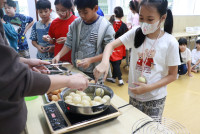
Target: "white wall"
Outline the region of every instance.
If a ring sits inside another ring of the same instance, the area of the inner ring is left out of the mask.
[[[174,0],[173,4],[173,8],[172,11],[173,9],[173,14],[176,15],[200,15],[200,10],[199,6],[200,4],[200,0]]]

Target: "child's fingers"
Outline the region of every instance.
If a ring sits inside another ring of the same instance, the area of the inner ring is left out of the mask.
[[[136,86],[140,86],[141,83],[135,82],[132,83]]]

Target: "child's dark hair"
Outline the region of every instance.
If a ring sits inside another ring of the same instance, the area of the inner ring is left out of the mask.
[[[37,10],[44,9],[51,9],[51,2],[48,0],[39,0],[38,2],[37,0],[36,7]]]
[[[98,6],[98,0],[75,0],[74,3],[77,7],[77,9],[83,9],[88,8],[93,9],[97,4]]]
[[[161,17],[166,14],[167,14],[167,17],[164,24],[164,31],[170,34],[172,34],[173,24],[173,17],[172,13],[170,9],[168,9],[168,1],[166,0],[142,0],[141,4],[140,2],[140,7],[144,5],[147,6],[151,6],[155,7],[160,15],[160,17]],[[142,33],[142,29],[140,28],[139,27],[136,31],[135,38],[135,42],[134,44],[135,48],[136,48],[140,47],[144,41],[146,36]]]
[[[139,13],[139,2],[135,0],[136,1],[131,0],[129,3],[129,6],[131,10],[136,12]]]
[[[181,38],[178,40],[179,44],[180,45],[187,45],[187,39],[185,38]]]
[[[72,1],[73,0],[55,0],[54,5],[56,5],[60,4],[66,8],[68,9],[72,9],[73,4]]]
[[[109,20],[112,25],[115,20],[115,16],[118,18],[122,18],[124,16],[123,9],[119,6],[114,8],[114,14],[116,15],[112,15]]]
[[[6,4],[10,7],[16,8],[16,2],[12,0],[7,0]]]
[[[56,5],[60,4],[65,7],[65,8],[70,9],[74,16],[74,14],[75,14],[72,8],[73,7],[73,3],[72,0],[55,0],[54,5]]]
[[[180,61],[183,62],[180,49],[179,48],[179,53]]]
[[[0,9],[0,19],[2,19],[4,15],[3,9]]]
[[[197,39],[196,44],[200,44],[200,40],[198,40]]]

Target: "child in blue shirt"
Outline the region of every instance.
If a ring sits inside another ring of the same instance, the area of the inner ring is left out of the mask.
[[[18,35],[15,30],[11,24],[4,21],[3,19],[4,13],[2,9],[0,9],[0,17],[1,21],[3,24],[4,30],[8,41],[11,47],[17,51],[18,53],[18,42],[17,44],[18,39]]]
[[[51,11],[51,5],[50,1],[46,0],[39,0],[38,2],[37,0],[36,7],[37,11],[41,19],[41,20],[37,22],[33,25],[30,38],[32,41],[33,46],[37,48],[38,49],[37,56],[38,59],[43,59],[41,60],[48,59],[52,59],[53,57],[53,46],[51,45],[47,42],[42,39],[43,35],[49,34],[48,33],[49,29],[52,21],[50,17]]]
[[[26,16],[22,14],[16,13],[16,3],[14,1],[10,0],[4,5],[5,7],[5,11],[6,15],[3,17],[4,21],[8,22],[8,23],[12,24],[12,25],[15,29],[18,34],[18,50],[20,57],[29,58],[30,58],[28,43],[25,35],[28,30],[33,24],[33,18]]]

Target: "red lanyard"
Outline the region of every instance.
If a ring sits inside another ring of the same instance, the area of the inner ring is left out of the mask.
[[[147,57],[146,55],[145,60],[142,61],[142,66],[141,77],[143,77],[144,67],[144,66],[147,62],[149,57],[149,52],[147,52]],[[160,37],[161,33],[161,29],[160,32],[157,38],[154,42],[153,45],[152,45],[150,50],[149,51],[153,50],[155,47],[154,47],[156,43],[157,42],[159,37]],[[143,54],[142,52],[143,56],[143,58],[144,60],[145,52],[146,38],[145,41],[143,45]]]

